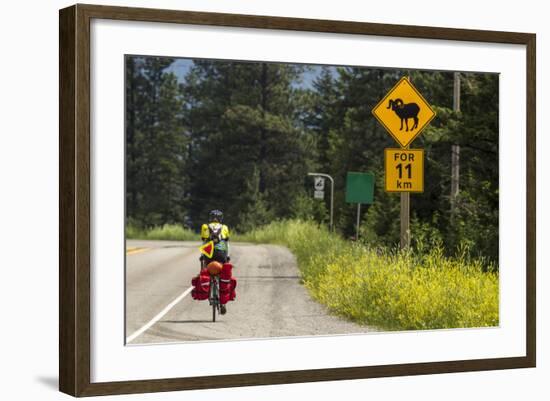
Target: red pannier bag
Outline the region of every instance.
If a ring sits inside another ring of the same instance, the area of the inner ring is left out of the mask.
[[[235,299],[235,294],[236,280],[232,276],[232,263],[224,263],[223,268],[220,274],[220,300],[221,304],[225,304],[229,301]]]
[[[210,281],[210,277],[207,271],[203,269],[200,274],[192,279],[192,283],[193,289],[191,292],[192,298],[196,300],[204,300],[208,299],[209,293]]]
[[[232,287],[229,300],[233,301],[235,299],[236,295],[235,289],[237,285],[237,282],[235,278],[231,278],[231,283]]]

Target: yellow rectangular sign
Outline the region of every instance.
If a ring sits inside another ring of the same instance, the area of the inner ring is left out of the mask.
[[[403,149],[385,148],[385,190],[388,192],[424,192],[424,153],[423,149]]]

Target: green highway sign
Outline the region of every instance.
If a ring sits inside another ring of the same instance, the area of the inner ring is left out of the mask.
[[[348,172],[346,182],[346,203],[373,204],[374,182],[374,174],[370,173]]]

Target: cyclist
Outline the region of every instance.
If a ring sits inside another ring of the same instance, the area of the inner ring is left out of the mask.
[[[201,228],[201,238],[204,243],[211,241],[214,241],[214,252],[211,260],[215,260],[221,263],[229,262],[229,248],[228,244],[229,238],[229,229],[227,225],[223,224],[223,212],[216,209],[209,212],[209,224],[203,224]]]
[[[216,209],[209,212],[209,223],[201,225],[201,238],[204,244],[210,241],[214,241],[214,249],[212,258],[208,259],[205,255],[201,255],[201,267],[212,261],[216,261],[223,264],[230,261],[228,244],[229,238],[229,228],[223,222],[223,212]],[[221,304],[221,314],[226,314],[226,306]]]

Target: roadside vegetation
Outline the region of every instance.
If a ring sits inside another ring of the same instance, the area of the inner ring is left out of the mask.
[[[485,265],[485,261],[469,257],[467,249],[461,248],[454,257],[445,256],[442,247],[438,244],[421,250],[417,247],[407,252],[370,247],[364,244],[347,241],[314,223],[294,220],[275,222],[241,236],[237,239],[251,242],[280,244],[288,247],[296,257],[305,285],[314,299],[327,306],[332,312],[362,324],[373,325],[389,330],[433,329],[495,326],[499,324],[499,306],[498,275],[496,267]]]
[[[126,224],[125,234],[127,239],[158,240],[175,240],[182,241],[199,240],[199,235],[193,231],[176,224],[167,224],[160,226],[149,228],[141,228],[131,223]]]

